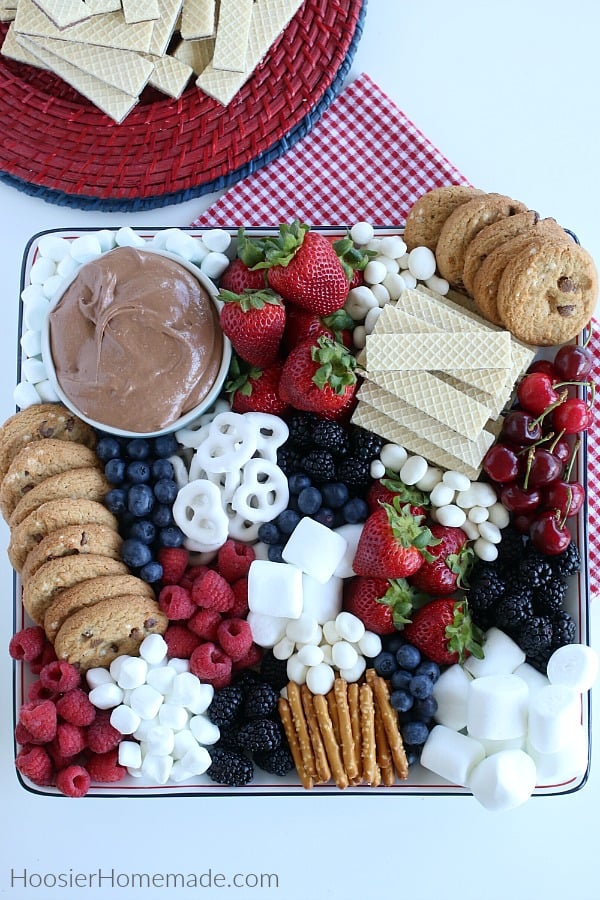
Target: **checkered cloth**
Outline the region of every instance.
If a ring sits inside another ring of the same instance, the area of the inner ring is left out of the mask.
[[[426,191],[447,184],[468,184],[467,180],[414,125],[367,75],[363,74],[345,89],[306,137],[281,157],[234,186],[192,224],[197,227],[218,227],[275,225],[298,218],[312,225],[351,225],[363,219],[376,226],[402,226],[412,205]],[[600,461],[597,451],[600,435],[600,422],[592,426],[589,433],[589,476],[590,588],[593,595],[600,590],[600,500],[596,489],[600,475]],[[598,360],[594,378],[600,385],[600,335],[597,331],[590,344]]]

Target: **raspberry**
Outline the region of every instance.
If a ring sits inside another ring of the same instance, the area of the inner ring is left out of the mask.
[[[30,685],[27,692],[27,697],[29,701],[42,700],[55,700],[56,696],[56,692],[43,685],[41,681],[37,680]]]
[[[168,658],[189,659],[195,649],[199,646],[201,639],[183,624],[170,624],[163,637],[168,647]]]
[[[80,765],[73,764],[61,769],[57,774],[56,779],[56,787],[65,795],[71,797],[82,797],[86,795],[89,789],[91,780],[89,774],[85,768]]]
[[[93,722],[96,715],[96,709],[91,702],[87,693],[82,688],[76,688],[67,692],[56,700],[56,705],[57,713],[64,721],[77,726],[85,726],[89,725]]]
[[[44,665],[40,671],[39,675],[41,683],[46,687],[58,693],[64,693],[80,686],[81,678],[79,671],[72,665],[64,660],[55,660]]]
[[[196,608],[196,612],[189,620],[187,624],[189,629],[205,640],[216,642],[218,628],[222,621],[221,614],[212,609],[200,609]]]
[[[16,633],[11,639],[9,643],[9,653],[12,659],[30,662],[36,659],[42,652],[47,641],[44,630],[39,626],[32,626],[23,629]]]
[[[87,762],[86,767],[90,776],[93,781],[98,782],[106,783],[119,781],[123,779],[127,773],[127,769],[118,763],[118,749],[114,749],[105,753],[93,753]]]
[[[253,643],[247,653],[239,660],[233,663],[233,670],[237,672],[258,665],[262,659],[263,651],[259,646]]]
[[[219,612],[226,612],[233,606],[235,598],[231,587],[219,572],[209,569],[194,581],[191,592],[193,603],[202,608],[214,609]]]
[[[110,724],[110,711],[105,711],[99,710],[96,714],[95,720],[87,729],[87,745],[90,751],[94,753],[105,753],[117,747],[122,738],[121,733]]]
[[[202,681],[211,684],[217,690],[228,685],[231,681],[232,661],[221,649],[211,642],[206,642],[198,646],[193,652],[190,658],[190,671]]]
[[[159,606],[170,620],[187,620],[192,616],[196,609],[188,591],[181,586],[169,584],[161,589],[158,600]]]
[[[238,579],[247,576],[250,566],[256,555],[252,546],[248,544],[229,538],[218,551],[217,560],[217,571],[231,584]]]
[[[56,735],[57,721],[57,717],[55,704],[50,700],[40,700],[26,703],[21,708],[19,716],[19,720],[24,727],[29,731],[36,743],[44,743],[50,741]]]
[[[36,740],[29,730],[21,722],[17,722],[14,734],[16,743],[22,746],[34,744],[42,744],[46,742],[42,741]]]
[[[32,746],[30,747],[22,748],[16,756],[15,764],[19,772],[28,778],[34,783],[40,785],[48,785],[52,783],[54,776],[54,767],[51,759],[45,748],[40,746]]]
[[[252,632],[249,624],[245,619],[230,618],[221,622],[217,629],[217,640],[221,647],[233,662],[240,661],[248,652],[253,642]]]
[[[238,579],[231,585],[234,596],[234,604],[227,613],[228,617],[245,618],[249,610],[248,603],[248,578],[245,576]]]
[[[163,547],[158,551],[157,558],[163,570],[162,581],[163,584],[180,584],[188,565],[189,559],[189,553],[185,548],[177,547]]]
[[[191,592],[194,581],[208,570],[207,565],[195,565],[191,566],[188,566],[178,584]]]
[[[53,646],[48,640],[39,655],[35,659],[30,662],[30,670],[34,675],[39,675],[43,667],[49,663],[57,659]]]
[[[75,756],[87,747],[87,739],[85,731],[82,727],[65,722],[58,724],[55,737],[52,742],[53,747],[59,756],[68,758]]]
[[[65,756],[61,754],[56,743],[53,741],[48,744],[45,747],[49,754],[53,763],[54,769],[57,772],[66,767],[73,764],[77,761],[75,756]]]

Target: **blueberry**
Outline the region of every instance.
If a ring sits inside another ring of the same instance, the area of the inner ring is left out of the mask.
[[[115,488],[105,493],[104,502],[108,510],[115,515],[120,516],[127,509],[127,492],[121,488]]]
[[[433,689],[433,681],[426,675],[422,674],[420,675],[415,675],[411,680],[409,687],[411,694],[417,699],[422,700],[432,695]]]
[[[171,479],[162,478],[157,480],[153,488],[156,499],[163,504],[172,505],[177,497],[178,489],[176,482]]]
[[[178,451],[178,443],[174,434],[169,434],[156,437],[153,442],[153,451],[157,457],[165,458],[172,455]]]
[[[268,522],[260,524],[258,531],[258,539],[266,544],[274,544],[281,543],[282,537],[280,530],[274,522]]]
[[[297,512],[288,508],[278,515],[276,521],[277,526],[284,535],[289,535],[293,532],[301,518],[300,514]]]
[[[405,641],[401,634],[397,632],[390,635],[386,635],[384,639],[384,649],[394,654],[400,647],[404,645]]]
[[[140,568],[148,563],[152,560],[152,552],[146,544],[136,539],[131,538],[124,541],[121,550],[121,556],[124,563],[132,568]]]
[[[162,547],[178,547],[182,546],[185,536],[179,527],[175,525],[176,526],[169,526],[160,530],[159,535],[159,542]]]
[[[298,507],[300,512],[305,515],[310,516],[317,512],[321,508],[322,502],[322,495],[318,488],[311,486],[302,489],[302,490],[298,495]]]
[[[395,658],[393,654],[386,651],[382,651],[374,658],[374,667],[378,675],[388,678],[396,671],[397,667]]]
[[[165,528],[174,524],[171,505],[156,504],[152,511],[151,517],[154,524],[159,528]]]
[[[414,699],[412,695],[408,691],[399,689],[391,692],[390,701],[391,706],[396,710],[400,712],[408,712],[413,707]]]
[[[148,440],[141,438],[136,438],[127,442],[125,449],[127,457],[131,460],[145,460],[150,456],[151,446]]]
[[[434,696],[426,697],[428,698],[415,700],[413,710],[415,717],[422,721],[429,721],[435,714],[438,708],[438,704]]]
[[[315,521],[329,528],[334,526],[336,517],[335,513],[331,508],[325,507],[321,507],[313,517]]]
[[[406,756],[408,767],[412,766],[416,764],[420,761],[420,753],[418,748],[410,747],[405,747]]]
[[[415,668],[415,675],[425,675],[430,678],[432,682],[436,682],[440,675],[440,669],[438,664],[430,660],[424,660]]]
[[[129,537],[140,541],[143,543],[150,545],[156,539],[156,527],[149,519],[138,519],[134,521],[129,530]]]
[[[322,492],[325,503],[333,509],[338,509],[344,506],[344,504],[349,500],[349,492],[347,486],[341,482],[330,482],[322,486]]]
[[[403,644],[396,652],[396,660],[399,666],[407,669],[414,670],[421,661],[421,655],[419,650],[411,644]]]
[[[355,497],[344,504],[342,510],[345,520],[349,524],[355,524],[365,521],[369,513],[369,508],[365,500],[359,497]]]
[[[408,691],[411,679],[413,678],[413,673],[405,669],[398,669],[391,675],[391,685],[393,689],[398,689]]]
[[[172,463],[167,459],[160,458],[153,461],[151,468],[153,479],[157,480],[164,479],[174,479],[174,468]]]
[[[311,480],[309,476],[302,472],[298,472],[291,475],[288,479],[288,487],[291,494],[299,494],[303,489],[311,486]]]
[[[150,479],[151,473],[151,469],[147,462],[139,460],[135,460],[127,465],[126,472],[128,479],[135,484],[147,483]]]
[[[424,722],[418,721],[411,721],[403,724],[401,728],[401,733],[403,740],[407,744],[413,745],[418,747],[425,743],[429,734],[428,726]]]
[[[112,437],[107,436],[101,438],[96,445],[96,454],[99,460],[106,462],[111,459],[120,457],[121,453],[121,448],[118,440]]]
[[[283,544],[271,544],[268,548],[268,560],[274,562],[282,563],[284,562],[282,554],[284,546]]]
[[[126,464],[124,460],[118,458],[114,458],[107,461],[104,468],[104,472],[109,482],[116,485],[122,484],[125,479],[126,471]]]
[[[153,560],[141,567],[138,574],[141,579],[146,582],[151,584],[160,581],[163,575],[163,568],[157,561]]]
[[[127,507],[132,514],[141,518],[145,517],[152,511],[155,501],[154,495],[149,485],[145,484],[133,484],[129,490],[127,500]]]

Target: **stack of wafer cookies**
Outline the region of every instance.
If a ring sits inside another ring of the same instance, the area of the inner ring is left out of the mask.
[[[152,632],[164,633],[169,622],[158,606],[152,589],[142,580],[130,574],[121,559],[121,540],[116,519],[101,502],[109,488],[94,450],[96,439],[95,431],[59,403],[33,405],[9,418],[0,430],[0,511],[10,526],[9,559],[21,578],[23,608],[34,623],[43,627],[59,658],[65,659],[84,670],[94,665],[108,665],[118,654],[135,653],[145,636]]]
[[[279,699],[279,713],[301,783],[305,789],[334,782],[339,789],[360,785],[374,787],[392,785],[398,779],[403,780],[408,777],[408,764],[398,725],[398,716],[389,703],[389,688],[387,682],[370,668],[363,683],[348,683],[338,675],[331,691],[325,695],[312,694],[306,685],[300,686],[293,682],[287,683],[286,696]]]
[[[485,454],[494,441],[501,427],[501,411],[509,400],[517,379],[533,359],[534,351],[514,338],[510,333],[486,321],[474,311],[424,288],[405,290],[395,303],[386,304],[358,359],[365,379],[358,393],[359,401],[353,416],[354,423],[373,431],[440,466],[462,472],[470,478],[477,478]]]
[[[226,106],[250,76],[301,5],[301,0],[141,0],[78,0],[66,4],[62,0],[1,0],[0,19],[11,22],[1,53],[9,58],[54,72],[119,124],[138,102],[143,89],[148,85],[174,98],[179,97],[192,77],[197,77],[196,86]]]
[[[521,202],[500,194],[484,192],[472,187],[451,185],[433,190],[419,198],[408,214],[404,236],[408,249],[424,245],[435,251],[439,272],[451,285],[472,297],[480,314],[489,321],[505,328],[522,341],[535,346],[553,346],[571,341],[590,321],[598,294],[597,272],[589,254],[552,218],[543,219]]]

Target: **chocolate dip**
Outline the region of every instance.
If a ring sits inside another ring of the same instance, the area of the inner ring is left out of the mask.
[[[105,425],[132,432],[149,433],[165,428],[202,401],[214,385],[222,361],[223,341],[217,309],[209,294],[187,269],[173,260],[151,252],[122,246],[84,265],[49,315],[49,343],[58,382],[66,396],[87,417]]]

